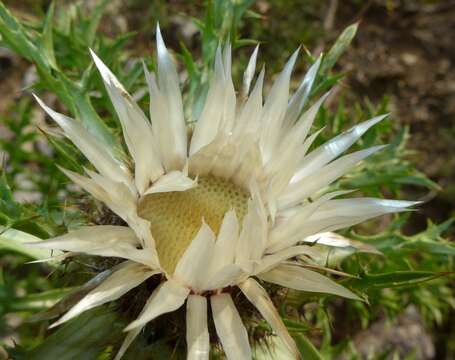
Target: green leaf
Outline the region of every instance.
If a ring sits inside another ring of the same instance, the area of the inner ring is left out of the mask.
[[[408,248],[417,249],[422,252],[430,254],[437,254],[442,255],[455,256],[455,246],[447,242],[443,242],[427,241],[419,240],[421,241],[415,241],[411,243],[402,245],[402,248]]]
[[[406,242],[401,245],[401,249],[411,249],[419,252],[420,253],[453,256],[455,255],[455,245],[452,243],[442,238],[442,234],[448,231],[452,226],[455,220],[455,219],[451,218],[440,224],[435,225],[429,222],[426,230],[413,236],[406,238]]]
[[[18,54],[31,61],[33,61],[43,68],[45,68],[49,65],[43,59],[39,50],[35,44],[30,41],[24,29],[20,23],[8,10],[2,2],[0,2],[0,33],[2,37],[2,41]]]
[[[59,250],[52,252],[52,251],[44,249],[39,249],[28,247],[23,243],[36,242],[41,241],[41,239],[27,233],[17,230],[0,226],[0,249],[5,250],[13,251],[27,256],[33,259],[38,260],[46,259],[54,255],[60,254]],[[48,263],[52,265],[56,263],[50,262]]]
[[[181,51],[180,58],[184,63],[190,79],[196,78],[200,76],[199,71],[197,67],[197,65],[193,58],[191,53],[188,49],[183,42],[180,42]]]
[[[90,47],[94,42],[98,27],[104,11],[107,5],[109,4],[110,0],[102,0],[96,5],[91,13],[89,25],[87,31],[87,42]]]
[[[1,171],[0,182],[0,198],[6,202],[12,202],[14,201],[13,196],[13,194],[6,178],[6,175],[4,171]]]
[[[430,280],[442,275],[445,275],[429,271],[395,271],[390,273],[370,274],[365,274],[359,279],[350,279],[342,283],[358,288],[366,289],[367,288],[385,288],[412,285],[424,281]]]
[[[325,74],[330,71],[335,64],[339,58],[346,50],[350,45],[352,41],[356,34],[358,26],[358,22],[347,27],[338,38],[335,43],[324,58],[321,67],[321,73]]]
[[[16,354],[14,358],[20,360],[37,360],[48,359],[71,360],[77,359],[92,360],[98,359],[99,355],[110,346],[115,345],[121,341],[125,335],[123,329],[125,325],[114,312],[102,307],[85,312],[75,319],[71,320],[49,336],[40,344],[36,347],[30,350],[23,350]]]
[[[83,173],[84,171],[80,161],[78,161],[80,157],[80,153],[75,147],[61,139],[58,138],[49,133],[43,132],[49,142],[60,155],[61,155],[65,162],[64,168],[80,173]]]
[[[44,55],[50,67],[56,70],[58,69],[54,51],[53,38],[53,21],[55,9],[55,4],[56,3],[52,2],[46,15],[44,22],[43,29],[41,37],[40,45],[40,49]]]
[[[66,76],[62,75],[60,77],[67,93],[70,97],[73,104],[74,104],[75,116],[82,121],[87,129],[98,139],[108,146],[111,151],[120,158],[124,157],[124,153],[117,138],[99,116],[93,107],[88,96],[78,84],[70,80]]]
[[[331,76],[327,76],[320,80],[320,83],[317,84],[317,86],[314,86],[311,92],[311,96],[322,93],[329,90],[331,88],[336,84],[343,78],[344,78],[345,74],[341,73]]]
[[[301,334],[299,334],[294,336],[294,339],[299,350],[301,355],[302,359],[309,360],[323,360],[323,357],[307,337]]]
[[[302,321],[295,321],[284,317],[283,321],[290,333],[294,333],[297,334],[309,331],[311,328],[311,326]]]
[[[442,189],[440,185],[428,178],[421,174],[420,175],[417,171],[416,175],[403,176],[403,177],[396,179],[396,183],[426,187],[426,188],[437,191],[441,191]]]
[[[60,296],[59,301],[54,304],[46,311],[35,314],[28,318],[28,320],[33,322],[38,321],[47,320],[55,318],[61,315],[67,311],[76,304],[82,299],[92,290],[108,277],[112,272],[111,270],[105,270],[92,278],[87,282],[81,286],[74,289],[68,289]]]
[[[234,49],[237,49],[244,46],[257,45],[258,43],[258,41],[254,39],[242,38],[244,39],[240,39],[236,40]]]
[[[54,304],[66,294],[70,291],[70,289],[64,288],[59,288],[32,294],[30,294],[16,298],[14,302],[11,302],[10,306],[10,310],[15,312],[30,311],[34,311],[46,309]]]
[[[428,226],[425,231],[414,236],[414,238],[419,239],[433,239],[441,237],[443,234],[451,228],[455,221],[455,218],[451,218],[437,225],[430,222],[429,221]]]

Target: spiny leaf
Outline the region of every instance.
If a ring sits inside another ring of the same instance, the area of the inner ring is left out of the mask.
[[[417,249],[421,252],[432,254],[446,255],[451,256],[455,256],[455,246],[448,242],[438,241],[440,242],[432,241],[427,241],[419,240],[408,244],[404,244],[402,248],[406,248]]]
[[[343,283],[354,287],[363,289],[372,288],[385,288],[402,286],[406,286],[433,279],[437,277],[445,275],[429,271],[394,271],[394,272],[378,274],[366,274],[361,277],[361,279],[350,279]]]

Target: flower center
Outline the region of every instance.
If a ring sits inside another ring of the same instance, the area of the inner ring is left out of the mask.
[[[199,230],[202,224],[202,218],[216,235],[219,232],[224,216],[229,210],[234,209],[240,224],[247,211],[247,207],[249,196],[246,192],[231,182],[212,176],[203,176],[198,179],[198,186],[189,190],[180,192],[166,192],[147,195],[140,199],[138,206],[138,215],[150,222],[152,234],[154,238],[161,265],[168,274],[173,274],[178,261]]]

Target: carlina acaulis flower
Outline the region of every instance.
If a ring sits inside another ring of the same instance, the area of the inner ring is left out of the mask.
[[[207,319],[210,307],[218,338],[228,359],[251,359],[252,353],[247,332],[230,292],[237,286],[281,339],[295,359],[300,357],[296,346],[262,284],[266,282],[303,291],[333,294],[359,300],[357,295],[318,272],[306,269],[304,263],[311,263],[317,249],[309,244],[317,236],[318,244],[336,245],[336,240],[318,234],[351,226],[383,214],[403,211],[415,202],[365,198],[336,199],[347,191],[323,192],[325,188],[350,170],[360,161],[384,147],[378,146],[340,156],[363,134],[386,116],[379,116],[359,124],[309,152],[311,146],[319,132],[308,135],[313,121],[327,94],[303,112],[320,65],[320,59],[313,64],[294,94],[289,96],[290,76],[298,55],[298,50],[290,58],[263,101],[264,69],[260,73],[251,92],[249,87],[254,77],[258,48],[253,52],[245,73],[241,94],[237,98],[231,77],[231,47],[227,45],[216,52],[214,73],[203,109],[190,135],[184,113],[177,71],[157,28],[157,72],[153,75],[143,66],[150,94],[150,121],[105,64],[92,52],[93,57],[121,123],[124,139],[134,165],[134,170],[98,141],[81,123],[54,111],[37,98],[41,106],[61,127],[67,136],[82,152],[98,172],[86,169],[86,176],[64,169],[67,176],[123,219],[128,226],[103,225],[82,227],[59,237],[40,242],[36,246],[78,253],[126,259],[113,268],[111,275],[90,292],[52,326],[58,325],[89,309],[117,299],[154,275],[160,274],[164,280],[151,294],[138,317],[126,327],[126,337],[115,359],[120,359],[144,326],[161,315],[186,306],[186,338],[188,359],[209,359],[210,341]]]

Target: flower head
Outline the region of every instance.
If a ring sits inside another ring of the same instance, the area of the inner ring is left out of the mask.
[[[186,335],[189,359],[208,359],[210,346],[207,319],[209,301],[218,338],[229,359],[250,359],[251,351],[245,326],[230,294],[232,288],[237,287],[254,306],[295,357],[299,357],[297,349],[266,291],[261,284],[267,282],[303,291],[328,293],[358,300],[357,295],[319,273],[305,268],[318,253],[307,243],[316,241],[320,244],[335,245],[341,241],[324,233],[350,226],[383,214],[405,210],[412,202],[365,198],[335,199],[347,192],[323,192],[326,187],[353,168],[358,162],[383,147],[379,146],[341,156],[362,134],[386,116],[379,116],[360,124],[313,150],[308,151],[319,132],[309,135],[313,121],[326,95],[317,101],[303,113],[320,64],[320,59],[312,65],[296,92],[289,97],[290,76],[299,51],[293,54],[263,101],[263,69],[250,92],[250,86],[255,72],[257,49],[253,53],[245,73],[241,95],[237,98],[231,77],[231,48],[216,51],[214,74],[202,112],[192,128],[186,123],[177,71],[157,29],[157,74],[152,74],[144,67],[150,95],[150,121],[113,74],[92,51],[93,59],[102,77],[121,124],[125,142],[131,156],[131,163],[127,163],[97,141],[96,137],[78,122],[52,110],[38,99],[41,106],[62,128],[67,136],[81,150],[97,171],[86,169],[86,176],[64,169],[66,175],[123,219],[127,226],[100,225],[83,227],[60,237],[40,242],[38,246],[80,253],[126,259],[112,269],[112,273],[53,325],[58,325],[89,309],[117,299],[154,275],[162,274],[164,280],[151,294],[140,315],[126,327],[127,336],[116,358],[121,357],[144,326],[162,314],[174,311],[186,303]]]

